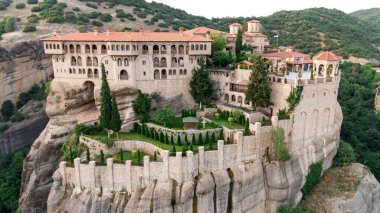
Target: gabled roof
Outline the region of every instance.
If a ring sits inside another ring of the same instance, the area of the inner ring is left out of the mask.
[[[183,33],[182,35],[178,32],[113,32],[105,33],[107,32],[100,33],[96,33],[93,32],[89,33],[70,33],[62,35],[58,35],[42,39],[44,41],[132,41],[139,42],[143,41],[147,42],[164,41],[177,41],[208,42],[212,42],[212,40],[201,36],[194,36],[189,34]]]
[[[332,52],[322,52],[320,53],[312,59],[317,60],[334,61],[340,61],[341,59],[342,58],[338,56]]]
[[[306,58],[310,57],[310,55],[296,52],[277,52],[273,53],[269,53],[261,55],[264,57],[267,57],[272,58],[270,57],[277,58]]]
[[[183,33],[188,34],[193,34],[191,35],[198,34],[208,34],[206,33],[210,32],[210,34],[226,34],[226,32],[221,31],[206,27],[202,26],[203,27],[199,27],[189,30],[188,30]]]

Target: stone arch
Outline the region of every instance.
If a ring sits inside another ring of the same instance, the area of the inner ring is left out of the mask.
[[[81,51],[81,47],[78,43],[76,46],[76,53],[79,53],[80,55]]]
[[[94,71],[94,78],[99,78],[99,73],[98,69],[95,68]]]
[[[171,69],[169,69],[169,71],[168,75],[172,75],[173,73]]]
[[[97,57],[93,57],[93,66],[98,66],[98,58]]]
[[[224,99],[228,104],[229,100],[229,94],[225,94],[224,97]]]
[[[199,44],[196,44],[195,46],[195,50],[199,50]]]
[[[183,72],[184,75],[187,75],[187,69],[184,69]]]
[[[160,62],[158,57],[155,57],[153,60],[153,67],[160,67]]]
[[[194,50],[194,44],[191,44],[191,50]]]
[[[231,96],[231,101],[234,102],[236,102],[236,96],[234,95]]]
[[[72,70],[73,69],[69,68],[69,74],[72,74]]]
[[[154,79],[160,79],[160,71],[156,69],[154,72]]]
[[[70,44],[69,47],[70,53],[75,53],[75,49],[73,44]]]
[[[166,45],[161,45],[160,50],[161,54],[166,54],[167,53],[167,49]]]
[[[167,62],[165,57],[162,57],[160,61],[160,66],[163,67],[167,67]]]
[[[178,66],[180,67],[184,67],[184,61],[183,57],[179,57],[178,62]]]
[[[129,62],[128,58],[125,58],[124,61],[124,66],[129,66]]]
[[[159,46],[158,45],[154,45],[153,48],[153,54],[159,54]]]
[[[178,66],[178,62],[176,57],[172,57],[171,62],[171,67],[177,67]]]
[[[177,54],[177,49],[176,45],[172,45],[171,48],[171,54]]]
[[[97,45],[93,44],[92,47],[92,53],[95,54],[97,53]]]
[[[77,61],[75,57],[73,55],[71,58],[70,64],[71,62],[71,66],[76,66],[77,65]]]
[[[128,80],[129,79],[128,72],[125,70],[121,70],[120,73],[120,80]]]
[[[88,54],[91,52],[91,48],[90,45],[86,44],[85,47],[85,53]]]
[[[144,44],[143,46],[142,44],[142,53],[144,54],[148,54],[149,53],[149,49],[148,45]]]
[[[242,96],[238,96],[237,101],[238,103],[242,104],[243,103],[243,99]]]
[[[107,53],[107,49],[106,45],[101,45],[101,52],[102,54],[106,54]]]
[[[78,56],[77,59],[77,64],[78,66],[82,66],[82,60],[81,56]]]
[[[179,55],[180,54],[184,54],[184,45],[179,45],[178,50]]]
[[[87,57],[86,62],[86,66],[92,66],[92,61],[91,57]]]
[[[176,75],[176,69],[173,69],[173,75]]]
[[[117,64],[118,66],[122,66],[123,64],[123,62],[121,58],[118,58],[117,60]]]
[[[87,73],[87,77],[90,78],[94,78],[92,69],[90,68],[89,68]]]
[[[167,79],[167,73],[165,69],[161,70],[161,79]]]

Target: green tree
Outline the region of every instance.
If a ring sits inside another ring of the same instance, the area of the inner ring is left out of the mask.
[[[179,133],[177,136],[177,145],[180,146],[182,145],[181,139]]]
[[[103,163],[104,165],[105,161],[105,156],[102,150],[101,149],[100,155],[100,159],[101,163]]]
[[[86,150],[86,158],[89,163],[90,160],[90,152],[88,148]]]
[[[173,134],[171,134],[170,139],[170,144],[173,145],[174,145],[174,138]]]
[[[6,100],[8,101],[3,102],[1,109],[1,113],[2,117],[6,119],[7,120],[14,114],[15,110],[15,108],[13,104],[10,100]]]
[[[102,77],[101,94],[100,119],[99,117],[100,123],[100,124],[103,128],[107,130],[108,134],[108,139],[109,137],[109,131],[112,127],[112,105],[110,91],[109,85],[107,79],[104,63],[101,66]]]
[[[172,153],[176,153],[176,148],[174,144],[172,148]]]
[[[201,132],[198,136],[198,145],[203,145],[203,138]]]
[[[164,143],[165,141],[165,137],[163,132],[161,130],[160,135],[160,142]]]
[[[218,51],[213,54],[212,58],[214,66],[223,67],[225,67],[232,63],[232,60],[227,52],[222,51]]]
[[[165,126],[170,128],[171,127],[173,122],[176,118],[175,115],[176,115],[174,111],[172,109],[166,108],[160,108],[156,110],[154,118],[155,122],[157,122],[157,123]]]
[[[223,51],[226,45],[226,41],[224,36],[221,34],[213,34],[209,37],[213,40],[212,45],[212,54],[217,53],[215,52]]]
[[[185,134],[185,146],[188,146],[189,144],[189,142],[187,134]]]
[[[338,167],[353,163],[354,162],[356,162],[356,156],[354,150],[351,145],[343,141],[341,141],[336,155],[334,159],[334,166],[338,166]]]
[[[306,175],[306,180],[304,185],[301,191],[303,193],[303,197],[304,196],[311,192],[316,184],[318,183],[321,177],[322,172],[323,168],[322,167],[323,161],[320,161],[320,162],[312,164],[309,167],[309,172],[307,176]]]
[[[244,133],[245,135],[249,135],[250,133],[249,126],[249,122],[248,117],[245,123],[244,129]]]
[[[206,64],[204,60],[202,60],[198,63],[199,67],[193,69],[193,73],[192,78],[190,82],[190,92],[192,96],[196,102],[202,104],[202,103],[206,104],[210,102],[212,97],[213,89],[212,81],[211,80]]]
[[[238,32],[235,45],[235,54],[238,59],[241,54],[243,47],[243,41],[242,30],[240,29],[239,28]],[[238,62],[240,62],[239,60]]]
[[[216,143],[216,137],[215,132],[213,132],[211,138],[211,144]]]
[[[120,149],[120,160],[123,161],[124,159],[124,154],[122,149]]]
[[[118,135],[118,133],[121,129],[121,123],[120,116],[116,99],[115,95],[113,93],[112,100],[112,105],[111,128],[113,131],[117,133],[117,138],[119,138]]]
[[[194,132],[192,135],[192,140],[191,144],[194,145],[196,145],[197,144]]]
[[[143,122],[143,123],[148,121],[149,119],[149,113],[151,109],[151,105],[152,101],[150,96],[149,94],[145,94],[138,90],[137,96],[133,102],[132,103],[132,107],[134,111],[137,115],[140,121]]]
[[[278,127],[273,131],[272,136],[274,144],[274,154],[276,159],[280,161],[287,161],[291,159],[290,153],[289,152],[286,146],[285,141],[285,135],[284,130],[280,127]]]
[[[209,144],[210,143],[209,134],[207,131],[205,134],[205,144]]]
[[[254,108],[259,107],[267,107],[272,104],[270,99],[271,93],[271,89],[268,83],[267,68],[265,64],[265,60],[264,59],[260,57],[256,57],[252,62],[253,62],[253,70],[249,78],[249,82],[248,87],[245,93],[246,97],[246,100],[251,102]]]
[[[224,140],[223,132],[223,128],[221,128],[220,132],[219,130],[219,135],[218,140]]]

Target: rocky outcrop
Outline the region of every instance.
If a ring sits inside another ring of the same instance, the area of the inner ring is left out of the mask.
[[[39,84],[53,78],[53,70],[51,62],[51,58],[44,54],[44,50],[41,42],[35,41],[25,42],[15,44],[10,50],[0,47],[0,104],[6,100],[17,101],[20,93],[28,91],[34,84]]]
[[[331,213],[376,213],[380,212],[380,185],[374,176],[364,165],[360,164],[353,164],[351,169],[352,169],[354,173],[353,175],[358,178],[359,185],[357,187],[356,191],[349,193],[343,195],[343,196],[331,198],[328,198],[326,209],[326,212]]]

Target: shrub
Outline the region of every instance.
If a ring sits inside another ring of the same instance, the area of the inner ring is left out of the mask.
[[[274,144],[274,155],[277,160],[282,161],[286,161],[291,159],[290,153],[289,152],[285,144],[285,139],[284,130],[280,127],[278,127],[273,131],[272,136]]]
[[[281,205],[278,207],[276,212],[279,213],[292,213],[292,210],[288,205],[284,204],[285,205]]]
[[[15,110],[15,108],[13,104],[10,100],[6,100],[8,101],[3,102],[1,109],[1,113],[2,117],[8,119],[14,114]]]
[[[40,12],[44,9],[40,6],[35,6],[31,8],[31,11],[34,12]]]
[[[157,124],[163,125],[166,127],[171,127],[173,123],[173,122],[176,118],[175,117],[175,112],[172,110],[168,108],[160,108],[156,110],[154,118],[155,122],[159,123]]]
[[[78,31],[82,33],[87,32],[87,25],[81,25],[78,27]]]
[[[2,133],[8,129],[9,127],[6,123],[5,125],[1,125],[0,128],[0,133]]]
[[[282,109],[284,110],[279,110],[278,115],[278,119],[281,120],[290,119],[290,115],[287,113],[286,109]]]
[[[95,20],[93,20],[92,23],[92,25],[99,27],[103,26],[103,23],[101,22],[99,22]]]
[[[301,191],[303,194],[303,196],[307,195],[308,193],[312,191],[314,187],[319,181],[320,180],[323,168],[322,167],[323,162],[321,160],[320,162],[312,164],[309,167],[309,172],[307,176],[306,175],[306,180],[305,184],[301,190]]]
[[[23,30],[23,32],[35,32],[37,30],[35,26],[33,24],[29,23],[27,23]]]
[[[79,12],[80,10],[80,8],[79,7],[75,7],[74,6],[73,11]]]
[[[87,2],[86,5],[88,7],[96,9],[99,7],[95,4]]]
[[[38,4],[38,0],[27,0],[27,3],[30,4]]]
[[[73,12],[67,12],[65,16],[65,21],[71,23],[76,23],[77,21],[77,17],[75,13]]]
[[[89,21],[89,19],[86,14],[80,13],[82,14],[78,14],[77,17],[78,22],[83,23],[88,23]]]
[[[39,19],[39,17],[37,15],[33,14],[31,15],[27,18],[27,19],[29,23],[37,23]]]
[[[97,18],[102,14],[97,12],[92,12],[88,14],[87,13],[87,17],[90,19],[95,19]]]
[[[25,3],[18,3],[18,5],[17,3],[15,7],[18,9],[24,9],[25,7]]]
[[[24,120],[25,119],[24,115],[20,112],[17,112],[12,116],[11,121],[14,122],[20,122]]]
[[[110,14],[106,13],[107,14],[103,14],[100,16],[100,20],[104,22],[108,22],[112,21],[112,16]]]
[[[99,125],[90,125],[92,126],[81,124],[79,124],[75,126],[74,132],[78,135],[82,135],[80,134],[89,135],[93,135],[102,131],[104,129]]]
[[[133,102],[132,105],[132,107],[134,111],[137,115],[139,119],[141,122],[145,122],[149,120],[149,113],[151,109],[151,102],[152,102],[151,98],[149,94],[146,94],[142,93],[139,89],[137,96]]]
[[[347,164],[352,164],[350,163],[356,162],[356,156],[354,150],[351,145],[343,141],[341,141],[336,155],[334,159],[334,166],[339,166],[337,167],[343,166]]]

